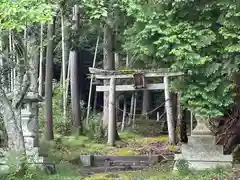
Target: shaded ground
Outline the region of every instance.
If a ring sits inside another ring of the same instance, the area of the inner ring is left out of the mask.
[[[236,175],[232,169],[225,169],[217,168],[213,170],[197,171],[183,171],[178,173],[174,173],[171,171],[172,167],[172,164],[168,163],[167,164],[159,165],[154,168],[149,169],[140,171],[132,172],[119,172],[113,173],[97,174],[93,176],[84,178],[78,172],[79,168],[73,166],[69,164],[58,165],[59,172],[55,175],[48,175],[42,174],[38,171],[29,172],[25,177],[13,178],[5,179],[7,180],[31,180],[29,179],[40,180],[44,179],[47,180],[116,180],[172,180],[224,180],[232,180]]]
[[[146,170],[131,172],[121,172],[111,173],[95,174],[89,177],[83,176],[86,169],[82,167],[73,165],[68,162],[79,157],[82,154],[88,154],[93,153],[93,154],[116,155],[140,155],[149,153],[150,149],[155,154],[161,154],[164,156],[167,154],[173,155],[178,149],[179,147],[167,145],[168,137],[161,134],[161,125],[155,121],[148,120],[136,121],[136,129],[133,131],[127,130],[119,134],[122,141],[118,141],[116,147],[110,147],[106,146],[106,143],[97,143],[84,136],[79,137],[67,136],[57,136],[55,141],[48,143],[44,142],[42,143],[43,147],[42,151],[48,152],[52,159],[60,163],[57,166],[58,174],[49,176],[45,175],[41,175],[41,179],[52,180],[81,180],[79,179],[88,180],[112,180],[116,179],[123,180],[173,180],[190,180],[194,179],[203,180],[210,180],[220,176],[222,180],[225,177],[231,177],[232,180],[235,174],[229,169],[218,169],[209,171],[195,172],[184,171],[178,174],[172,172],[172,162],[168,161],[162,164]]]
[[[93,153],[97,154],[126,155],[144,154],[148,153],[150,149],[156,154],[172,154],[179,149],[175,146],[171,146],[167,145],[168,139],[166,135],[161,135],[160,127],[162,126],[154,121],[144,121],[136,121],[136,129],[133,131],[128,130],[119,134],[122,140],[118,142],[116,147],[109,147],[102,143],[97,143],[84,136],[79,137],[67,136],[57,136],[55,141],[49,142],[51,143],[42,142],[42,151],[48,154],[51,158],[57,162],[57,174],[51,175],[42,174],[41,171],[32,171],[27,174],[26,177],[20,177],[19,180],[31,180],[29,179],[40,180],[44,179],[47,180],[112,180],[116,179],[123,180],[180,180],[210,180],[219,178],[224,179],[224,177],[232,177],[228,179],[233,179],[234,175],[233,171],[229,169],[218,169],[206,171],[191,172],[186,169],[177,174],[172,172],[172,161],[166,161],[152,168],[144,170],[132,172],[118,172],[95,174],[89,177],[83,176],[86,168],[68,163],[73,159],[78,158],[82,154],[86,154]],[[11,177],[5,180],[18,180],[15,178],[11,178]]]
[[[48,152],[48,155],[53,159],[59,161],[69,161],[73,160],[77,158],[82,154],[93,154],[116,155],[142,155],[148,154],[150,150],[155,154],[172,154],[177,151],[177,147],[168,145],[168,137],[165,135],[161,135],[160,124],[155,121],[149,120],[150,121],[143,120],[145,121],[136,121],[136,127],[134,131],[126,130],[125,132],[119,133],[121,140],[116,143],[116,147],[112,147],[106,146],[106,143],[97,143],[85,136],[76,137],[72,136],[56,136],[55,141],[49,142],[42,142],[42,152]],[[146,133],[148,135],[146,138]]]
[[[100,174],[90,177],[83,179],[86,180],[112,180],[116,179],[123,180],[184,180],[214,180],[222,180],[225,178],[229,179],[228,180],[232,179],[235,175],[233,171],[229,169],[224,169],[218,168],[213,170],[197,171],[184,171],[180,173],[172,173],[170,169],[172,168],[171,164],[168,165],[160,166],[147,170],[134,172],[120,173],[122,174],[117,173],[105,174]]]

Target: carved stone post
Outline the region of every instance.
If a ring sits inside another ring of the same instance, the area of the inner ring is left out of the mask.
[[[39,149],[38,144],[39,146],[38,131],[38,123],[36,118],[34,118],[34,114],[32,112],[32,104],[35,103],[42,101],[42,98],[36,93],[29,92],[24,99],[24,103],[25,107],[21,112],[22,127],[24,139],[25,143],[26,153],[28,157],[28,161],[30,162],[37,163],[43,163],[43,157],[39,157]]]

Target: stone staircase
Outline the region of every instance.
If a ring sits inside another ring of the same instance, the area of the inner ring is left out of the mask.
[[[132,171],[146,169],[150,167],[155,164],[159,163],[162,159],[161,160],[162,157],[157,155],[153,155],[149,156],[148,155],[144,156],[111,156],[105,155],[107,156],[101,155],[81,155],[80,160],[75,162],[75,163],[80,164],[86,167],[88,167],[87,168],[89,172],[88,173],[84,172],[84,174],[99,173],[107,172],[122,171]]]

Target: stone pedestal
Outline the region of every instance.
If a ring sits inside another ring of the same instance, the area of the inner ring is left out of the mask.
[[[232,166],[232,162],[233,160],[232,155],[223,155],[223,146],[221,145],[216,145],[215,142],[215,136],[212,135],[212,133],[206,125],[204,121],[201,117],[197,116],[195,116],[196,120],[197,120],[197,124],[196,128],[192,131],[192,135],[188,138],[188,144],[183,144],[182,146],[182,150],[181,154],[175,154],[175,163],[174,170],[177,170],[176,162],[183,159],[187,161],[188,161],[189,168],[199,170],[201,170],[209,168],[215,168],[219,166]]]
[[[26,154],[27,154],[29,163],[43,163],[43,157],[40,157],[39,154],[39,150],[37,136],[36,134],[38,133],[36,128],[36,124],[35,120],[32,115],[32,113],[25,109],[22,111],[21,117],[22,115],[22,126],[23,134],[25,142]]]

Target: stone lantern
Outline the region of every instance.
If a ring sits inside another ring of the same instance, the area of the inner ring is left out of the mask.
[[[208,127],[207,127],[205,119],[198,115],[195,115],[195,119],[197,120],[197,125],[188,139],[188,143],[182,145],[182,150],[181,154],[175,154],[175,163],[174,170],[177,170],[177,162],[180,160],[186,160],[188,163],[189,168],[199,170],[201,170],[209,168],[215,168],[219,166],[231,166],[232,164],[233,159],[232,155],[224,155],[223,152],[223,146],[221,145],[216,145],[215,138],[215,137]]]
[[[30,92],[28,92],[23,101],[24,108],[21,111],[22,129],[25,142],[26,153],[30,162],[35,163],[43,163],[43,157],[40,157],[39,154],[39,134],[38,121],[33,112],[34,111],[33,106],[34,103],[38,103],[44,100],[43,99],[43,98],[36,93]]]

